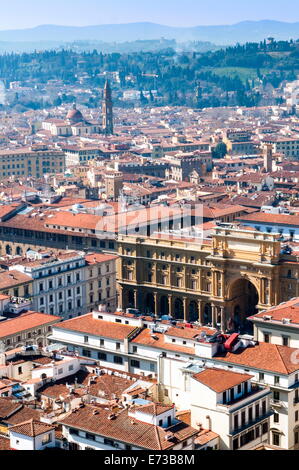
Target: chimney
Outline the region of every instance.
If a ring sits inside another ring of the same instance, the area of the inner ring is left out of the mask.
[[[207,416],[206,417],[208,424],[208,428],[207,426],[208,431],[211,431],[211,418],[209,415]]]

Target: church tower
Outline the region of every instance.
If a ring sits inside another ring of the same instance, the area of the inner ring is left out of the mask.
[[[102,124],[103,132],[107,135],[113,135],[113,110],[112,95],[110,85],[108,80],[107,79],[105,85],[104,90],[104,94],[102,106],[102,111],[103,119]]]
[[[268,173],[273,171],[273,146],[270,144],[266,144],[264,147],[263,153],[264,159],[264,167]]]

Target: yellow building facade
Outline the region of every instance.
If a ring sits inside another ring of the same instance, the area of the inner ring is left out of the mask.
[[[171,314],[174,318],[192,322],[197,321],[203,325],[221,326],[222,331],[248,327],[247,317],[298,295],[299,259],[293,254],[283,254],[282,247],[277,235],[236,229],[217,228],[211,239],[202,240],[196,239],[179,239],[167,234],[159,234],[155,237],[147,238],[124,236],[118,236],[118,249],[119,259],[118,268],[119,306],[123,308],[134,307],[144,312],[153,313],[157,316]]]
[[[64,152],[58,150],[46,149],[38,150],[40,149],[22,148],[23,149],[5,150],[0,150],[0,178],[8,178],[13,176],[18,177],[27,177],[31,176],[35,178],[41,178],[46,174],[50,174],[63,173],[65,170],[65,156]]]

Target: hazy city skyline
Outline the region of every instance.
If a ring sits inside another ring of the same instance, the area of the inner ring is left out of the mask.
[[[283,11],[279,0],[265,0],[261,2],[257,0],[253,0],[249,3],[241,2],[237,0],[212,0],[208,2],[201,0],[163,0],[163,2],[156,0],[150,2],[143,0],[113,0],[109,2],[102,0],[63,0],[65,1],[54,0],[50,3],[41,3],[36,0],[29,0],[25,3],[21,0],[11,0],[9,8],[1,8],[0,30],[29,28],[43,24],[51,24],[81,26],[103,24],[141,22],[145,21],[174,26],[186,26],[230,24],[248,20],[258,21],[267,19],[291,22],[299,21],[299,7],[294,6],[294,0],[285,0]]]

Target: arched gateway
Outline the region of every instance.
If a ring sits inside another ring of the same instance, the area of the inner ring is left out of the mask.
[[[229,322],[229,329],[240,330],[251,332],[252,324],[246,320],[248,317],[258,313],[259,295],[256,286],[248,278],[239,278],[230,285],[228,293],[227,306],[227,310],[229,313],[228,324]]]

